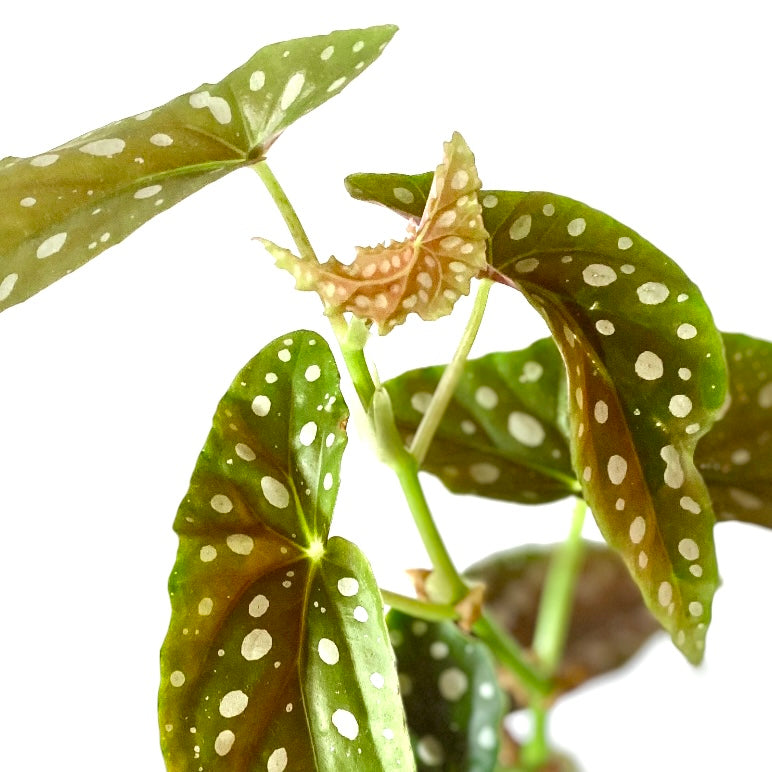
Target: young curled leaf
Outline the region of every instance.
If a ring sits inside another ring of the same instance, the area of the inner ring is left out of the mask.
[[[397,29],[387,25],[363,29],[348,30],[268,45],[218,83],[205,84],[161,106],[110,124],[31,158],[5,158],[0,164],[0,310],[21,302],[120,241],[151,218],[229,172],[259,161],[279,134],[297,119],[334,96],[377,58]]]
[[[723,337],[729,370],[730,391],[720,418],[698,444],[695,454],[695,461],[708,486],[718,520],[737,520],[772,528],[772,343],[744,335],[723,333]]]
[[[714,517],[708,490],[692,459],[697,440],[709,430],[724,400],[727,380],[722,341],[700,292],[674,261],[629,228],[583,203],[545,192],[480,191],[484,222],[491,237],[490,263],[519,289],[547,322],[567,368],[572,462],[599,528],[610,545],[623,557],[652,611],[690,661],[700,662],[718,578],[712,532]],[[346,183],[352,194],[390,206],[404,214],[422,203],[415,191],[428,195],[424,175],[398,177],[368,174],[349,177]],[[395,201],[398,188],[410,189],[414,200],[408,205]]]
[[[295,276],[297,289],[315,291],[321,296],[328,314],[346,311],[375,323],[382,335],[403,322],[409,313],[415,313],[425,320],[433,320],[450,313],[457,298],[470,292],[470,282],[486,265],[485,251],[488,235],[483,224],[477,193],[481,185],[470,150],[460,134],[454,133],[452,139],[444,144],[444,158],[433,177],[420,221],[416,226],[412,220],[408,226],[408,238],[402,242],[374,247],[359,247],[354,261],[349,266],[332,257],[322,265],[313,259],[300,258],[268,241],[261,240],[280,266]],[[402,198],[407,199],[415,195],[408,189],[401,189]]]
[[[161,742],[168,769],[177,772],[292,769],[324,772],[359,769],[362,758],[373,772],[415,769],[380,594],[367,560],[356,546],[339,537],[327,538],[337,491],[348,411],[339,389],[339,377],[332,354],[322,337],[308,331],[297,331],[272,342],[241,370],[220,404],[174,525],[181,541],[169,585],[173,617],[162,649],[159,712]]]

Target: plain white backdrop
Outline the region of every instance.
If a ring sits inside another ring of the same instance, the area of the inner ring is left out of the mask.
[[[769,308],[770,216],[772,209],[769,84],[772,67],[767,6],[761,2],[708,3],[354,2],[275,3],[220,0],[212,5],[136,0],[130,4],[75,1],[15,3],[3,11],[1,155],[32,156],[98,126],[158,105],[206,81],[217,81],[268,42],[391,21],[402,29],[372,68],[336,98],[289,129],[270,152],[271,161],[321,255],[352,256],[353,247],[401,235],[403,223],[383,210],[347,199],[341,179],[352,171],[425,171],[438,164],[443,141],[458,129],[473,149],[485,187],[560,192],[610,213],[674,257],[701,287],[721,329],[772,338]],[[3,525],[0,675],[6,711],[0,726],[5,768],[19,772],[75,768],[81,772],[162,772],[155,713],[159,649],[168,623],[166,583],[177,549],[171,524],[220,397],[239,368],[273,337],[302,326],[329,333],[314,296],[295,292],[251,237],[259,234],[288,245],[287,234],[255,175],[243,170],[211,185],[71,276],[0,316],[0,510]],[[722,523],[715,532],[723,585],[717,596],[704,666],[693,670],[663,637],[648,646],[620,679],[605,679],[565,700],[553,713],[554,743],[576,755],[588,772],[761,769],[769,763],[771,533],[749,526]],[[378,467],[352,429],[334,528],[366,551],[383,586],[405,591],[404,568],[427,564],[389,471]],[[518,543],[559,540],[568,530],[571,503],[529,509],[452,496],[429,478],[425,487],[459,566]],[[461,303],[452,317],[431,325],[410,323],[372,346],[371,353],[384,379],[410,367],[448,360],[470,306]],[[495,291],[474,353],[522,347],[546,332],[538,316],[515,294]]]

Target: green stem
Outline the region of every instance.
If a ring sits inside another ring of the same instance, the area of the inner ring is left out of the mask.
[[[472,629],[476,636],[485,642],[499,662],[506,667],[513,673],[532,699],[537,699],[549,693],[552,681],[530,663],[525,652],[517,643],[514,638],[504,631],[487,612],[483,612],[482,616],[473,624]]]
[[[493,282],[489,279],[483,279],[479,285],[472,312],[452,360],[446,367],[425,413],[415,434],[410,451],[421,466],[434,435],[461,376],[468,356],[480,326]]]
[[[581,537],[587,506],[583,499],[577,499],[568,537],[555,553],[550,566],[540,601],[539,610],[533,642],[533,651],[545,674],[551,678],[555,675],[563,655],[570,619],[576,581],[584,553],[584,544]],[[528,766],[538,769],[549,760],[548,727],[549,708],[542,696],[532,701],[530,708],[533,720],[533,733],[523,750],[523,758]]]
[[[273,199],[289,230],[292,238],[296,245],[303,259],[318,262],[317,258],[306,233],[293,207],[280,184],[268,165],[264,160],[252,166],[260,178]]]
[[[452,621],[459,618],[459,612],[452,606],[424,601],[381,589],[381,595],[384,603],[400,611],[412,616],[429,621]]]
[[[577,499],[570,531],[568,537],[555,554],[551,563],[542,594],[533,642],[533,650],[542,666],[550,676],[554,675],[561,660],[568,629],[576,579],[584,553],[584,543],[581,538],[587,505],[583,499]]]
[[[430,558],[433,568],[433,580],[431,585],[438,598],[444,602],[455,604],[467,594],[468,589],[455,567],[433,518],[418,477],[418,465],[414,457],[405,449],[391,464],[396,474],[406,498],[418,530]]]
[[[372,376],[365,357],[363,348],[366,341],[366,331],[361,321],[355,318],[349,325],[341,313],[328,316],[338,341],[343,358],[362,406],[367,411],[372,401],[375,388]]]

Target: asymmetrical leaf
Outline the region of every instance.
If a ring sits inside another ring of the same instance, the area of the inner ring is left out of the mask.
[[[714,517],[707,489],[692,460],[696,442],[711,426],[726,394],[726,371],[722,341],[698,289],[672,260],[631,230],[602,213],[576,201],[549,193],[481,191],[484,223],[491,236],[489,261],[524,294],[546,320],[565,362],[568,379],[572,457],[588,502],[607,542],[623,557],[652,611],[690,661],[699,663],[718,579],[712,533]],[[347,178],[351,194],[393,206],[399,188],[410,189],[415,200],[394,207],[410,217],[421,203],[416,194],[426,177],[367,174]]]
[[[504,712],[504,699],[497,682],[494,662],[486,646],[464,634],[452,622],[425,622],[392,609],[386,617],[396,654],[401,688],[418,770],[442,770],[449,772],[490,772],[496,768],[499,745],[499,728]]]
[[[159,722],[167,768],[176,772],[259,769],[348,770],[367,768],[384,772],[414,768],[379,591],[366,559],[355,546],[340,538],[326,539],[339,482],[339,464],[346,441],[347,410],[340,393],[337,369],[326,342],[313,332],[299,331],[271,343],[239,373],[217,409],[211,430],[174,523],[181,542],[169,585],[173,615],[161,655]]]
[[[696,463],[707,484],[719,520],[739,520],[772,528],[772,343],[744,335],[723,333],[723,337],[729,369],[730,392],[721,418],[698,444],[695,455]]]
[[[409,224],[407,239],[401,243],[358,248],[355,260],[349,266],[332,257],[322,265],[312,258],[300,258],[266,240],[261,241],[275,258],[278,266],[287,270],[296,278],[296,289],[319,292],[328,313],[349,311],[361,318],[375,322],[381,334],[404,322],[409,313],[416,313],[426,320],[433,320],[450,313],[458,297],[469,293],[471,279],[484,268],[487,233],[483,227],[477,195],[480,185],[472,153],[459,133],[455,133],[450,142],[445,143],[443,160],[432,179],[424,203],[423,215],[418,225]],[[399,194],[406,200],[414,195],[405,187]]]
[[[461,379],[432,442],[422,468],[438,477],[452,491],[523,503],[542,503],[582,492],[572,469],[568,440],[566,383],[563,363],[551,338],[546,338],[521,351],[492,354],[467,362]],[[414,433],[444,371],[444,366],[434,366],[407,372],[384,384],[390,395],[398,427],[406,440]]]
[[[644,604],[640,592],[620,558],[606,546],[585,542],[582,566],[578,574],[564,654],[556,675],[556,695],[571,690],[590,679],[612,671],[624,665],[660,627]],[[495,554],[468,568],[464,575],[486,584],[485,606],[499,622],[523,647],[531,647],[541,595],[556,546],[519,548]],[[511,684],[516,705],[518,701],[518,685]]]
[[[109,125],[32,158],[5,158],[0,164],[0,310],[22,301],[67,274],[116,243],[154,216],[207,184],[233,170],[259,161],[279,134],[296,119],[328,100],[376,59],[397,28],[389,25],[288,41],[267,46],[217,84],[206,84],[160,107]]]

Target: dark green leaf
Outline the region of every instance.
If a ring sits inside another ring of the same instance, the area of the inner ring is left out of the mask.
[[[397,28],[389,25],[359,30],[350,30],[269,45],[217,84],[206,84],[157,108],[104,127],[32,158],[7,158],[0,162],[0,310],[21,302],[126,237],[154,215],[236,168],[255,163],[284,129],[301,116],[328,100],[376,59]]]
[[[729,369],[730,393],[722,417],[699,443],[695,455],[697,465],[707,484],[719,520],[739,520],[772,528],[772,343],[744,335],[723,333],[723,337]]]
[[[543,503],[581,492],[573,471],[567,439],[566,386],[563,363],[551,338],[546,338],[521,351],[491,354],[467,363],[462,377],[441,422],[422,468],[438,476],[450,490],[523,503]],[[408,372],[386,383],[400,431],[406,439],[415,431],[444,370],[442,365]]]
[[[724,400],[727,379],[722,341],[698,289],[673,261],[624,225],[582,203],[549,193],[480,191],[485,228],[491,235],[490,262],[511,280],[545,318],[567,367],[573,464],[600,529],[608,543],[622,555],[652,611],[690,661],[700,662],[718,579],[712,533],[714,517],[708,491],[692,460],[696,442],[710,427]],[[348,189],[361,197],[392,206],[398,188],[411,190],[411,207],[422,205],[418,191],[426,195],[424,177],[366,175],[348,177]]]
[[[590,679],[617,669],[627,662],[660,626],[643,603],[640,592],[620,558],[606,546],[585,542],[583,562],[575,585],[575,593],[564,654],[556,675],[557,692],[561,693],[572,689]],[[495,554],[469,568],[464,574],[475,580],[484,582],[486,586],[485,605],[501,625],[524,647],[531,647],[543,588],[555,547],[527,547]],[[513,685],[513,692],[517,703],[517,685]]]
[[[487,647],[463,633],[452,622],[428,622],[391,610],[386,617],[397,658],[399,678],[418,770],[442,769],[446,772],[488,772],[495,768],[499,745],[499,727],[503,715],[504,701],[497,682],[494,663]]]
[[[270,344],[241,371],[222,400],[174,525],[181,541],[170,583],[173,619],[161,653],[162,676],[159,703],[159,719],[164,753],[169,770],[314,770],[367,769],[387,771],[412,768],[413,762],[378,587],[366,560],[355,546],[340,538],[326,539],[336,494],[347,416],[334,359],[322,337],[300,330]]]

